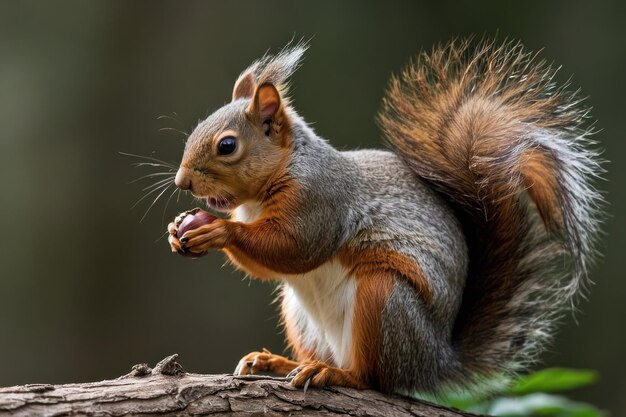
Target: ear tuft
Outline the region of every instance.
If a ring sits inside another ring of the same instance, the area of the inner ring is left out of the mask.
[[[258,69],[256,72],[259,84],[270,83],[276,86],[279,91],[283,92],[287,92],[287,81],[297,69],[308,46],[305,42],[299,42],[294,46],[288,44],[276,55],[269,55],[256,62]]]
[[[232,97],[232,101],[244,98],[251,98],[255,92],[256,84],[254,74],[254,69],[249,69],[241,74],[237,80],[234,87]]]

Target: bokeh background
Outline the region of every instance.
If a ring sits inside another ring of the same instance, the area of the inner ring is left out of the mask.
[[[576,393],[577,399],[590,401],[616,415],[626,415],[625,248],[625,146],[624,141],[626,38],[624,1],[486,2],[244,1],[41,1],[0,1],[0,217],[3,231],[0,248],[0,386],[39,382],[60,383],[114,378],[128,371],[132,363],[154,362],[176,351],[187,370],[204,373],[231,372],[241,355],[264,346],[279,352],[283,350],[272,285],[249,281],[225,263],[221,253],[192,261],[170,253],[163,233],[170,217],[196,204],[189,198],[158,201],[141,222],[151,198],[130,209],[149,182],[127,183],[156,169],[133,168],[134,159],[118,154],[124,151],[176,162],[182,154],[185,132],[229,99],[233,82],[241,70],[268,50],[277,51],[293,37],[311,39],[311,48],[293,80],[294,104],[317,131],[341,149],[380,146],[380,135],[373,118],[390,74],[399,70],[413,54],[454,37],[477,33],[520,39],[532,50],[543,49],[542,56],[563,66],[558,78],[563,83],[573,74],[573,86],[581,86],[601,130],[597,137],[612,162],[604,184],[611,207],[603,247],[604,259],[594,271],[595,286],[576,321],[569,316],[543,364],[598,369],[600,384]]]

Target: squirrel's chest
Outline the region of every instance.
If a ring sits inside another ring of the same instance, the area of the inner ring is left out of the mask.
[[[357,282],[337,260],[331,260],[318,268],[305,274],[284,276],[283,311],[286,320],[296,327],[302,337],[304,347],[314,350],[325,360],[332,362],[338,367],[348,368],[351,364],[352,324]]]
[[[231,217],[233,221],[237,221],[245,223],[249,223],[253,222],[259,218],[262,212],[262,207],[258,203],[254,202],[251,202],[241,205],[234,210]]]

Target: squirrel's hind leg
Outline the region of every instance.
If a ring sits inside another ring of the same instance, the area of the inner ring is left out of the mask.
[[[381,339],[381,318],[383,310],[396,282],[396,277],[394,273],[382,272],[373,270],[368,274],[359,275],[352,321],[352,340],[351,365],[347,368],[339,368],[315,359],[303,360],[301,364],[288,375],[293,385],[299,387],[309,387],[340,386],[360,389],[373,388],[378,388],[380,384],[378,380],[380,367],[379,354]]]
[[[435,390],[440,378],[455,374],[457,361],[447,342],[446,330],[432,324],[427,302],[423,298],[424,291],[418,291],[415,285],[397,274],[387,272],[381,267],[359,275],[352,324],[352,342],[351,365],[346,368],[336,367],[315,359],[319,354],[304,360],[287,376],[295,387],[307,387],[341,386],[361,389],[372,388],[391,393],[397,389],[409,391],[417,389]]]
[[[241,375],[254,374],[261,372],[269,372],[281,376],[286,376],[301,364],[285,357],[271,353],[270,351],[264,348],[262,352],[252,352],[244,356],[239,362],[234,372],[234,375],[241,376]]]

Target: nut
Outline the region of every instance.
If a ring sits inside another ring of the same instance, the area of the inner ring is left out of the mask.
[[[188,211],[176,219],[177,228],[177,232],[176,234],[179,239],[188,231],[196,229],[204,225],[212,223],[217,217],[203,210],[196,208]],[[195,258],[205,255],[208,252],[198,253],[191,252],[185,248],[182,252],[178,252],[183,256]]]

